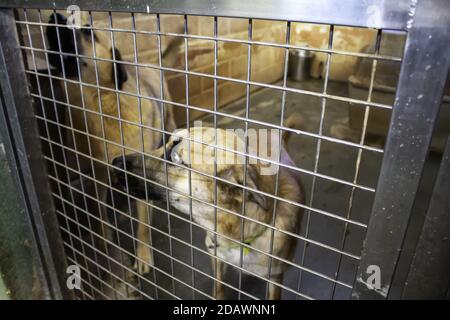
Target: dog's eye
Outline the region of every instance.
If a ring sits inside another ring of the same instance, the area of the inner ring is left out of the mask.
[[[180,144],[181,140],[176,142],[172,145],[172,147],[170,151],[170,157],[171,161],[177,164],[183,164],[183,161],[181,157],[178,152],[179,149],[181,145]]]
[[[172,150],[171,154],[171,158],[172,162],[179,164],[182,164],[183,162],[181,158],[177,152]]]

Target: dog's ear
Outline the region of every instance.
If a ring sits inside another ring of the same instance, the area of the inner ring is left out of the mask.
[[[257,170],[254,166],[249,165],[247,168],[247,174],[246,185],[251,188],[253,189],[260,190],[259,176]],[[266,210],[268,207],[267,202],[267,197],[261,193],[247,190],[248,196],[249,194],[249,199],[255,202],[261,207]]]
[[[115,63],[116,67],[117,68],[113,68],[112,73],[112,77],[113,81],[117,81],[117,89],[122,90],[123,83],[127,81],[128,78],[125,67],[123,64],[119,63]],[[114,57],[116,61],[122,61],[122,58],[120,52],[117,48],[114,48]],[[117,74],[115,74],[115,69],[117,72]]]
[[[177,127],[176,125],[174,111],[172,106],[168,105],[166,105],[165,108],[166,113],[165,126],[165,130],[169,132],[174,132]],[[170,137],[170,135],[167,136]]]
[[[67,27],[49,25],[46,30],[46,34],[48,43],[49,50],[63,53],[62,60],[60,54],[55,54],[51,53],[48,55],[50,64],[57,69],[58,72],[62,73],[64,68],[65,75],[68,77],[73,77],[78,75],[76,57],[72,56],[64,55],[64,53],[75,54],[75,44],[73,31]],[[49,24],[66,25],[68,20],[62,15],[58,13],[53,13],[49,19]],[[61,64],[61,59],[63,64]]]
[[[226,180],[243,185],[243,168],[239,168],[235,166],[233,166],[224,170],[219,173],[219,177]],[[252,165],[248,165],[246,170],[247,176],[245,183],[246,187],[256,190],[261,190],[259,184],[259,176],[256,168]],[[266,210],[268,209],[268,202],[266,196],[256,191],[246,189],[246,201],[252,201],[258,204],[262,208]],[[232,185],[223,183],[229,187],[225,188],[235,189],[239,188]],[[235,192],[241,192],[239,187],[240,190]],[[234,191],[230,190],[232,193]]]

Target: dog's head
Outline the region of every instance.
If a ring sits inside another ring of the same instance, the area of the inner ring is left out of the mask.
[[[192,208],[193,219],[201,219],[203,225],[207,225],[213,230],[215,218],[219,232],[235,239],[239,239],[241,232],[242,218],[227,211],[241,213],[245,202],[244,214],[258,221],[269,222],[273,209],[273,200],[258,191],[274,194],[275,176],[264,176],[260,174],[259,164],[245,164],[245,158],[227,150],[243,150],[238,146],[244,141],[233,132],[217,129],[217,140],[214,136],[214,129],[200,128],[192,128],[188,130],[181,130],[172,135],[166,145],[155,151],[149,156],[143,156],[139,154],[131,154],[114,159],[113,165],[117,167],[115,174],[119,183],[123,186],[128,188],[128,192],[138,197],[153,200],[159,198],[165,200],[166,192],[171,206],[186,214],[190,214]],[[244,228],[244,234],[253,235],[261,228],[260,224],[254,223],[246,220]],[[217,206],[226,210],[215,209],[211,204],[215,204],[215,192],[217,186]],[[218,147],[216,151],[217,161],[214,165],[215,153],[214,146],[215,141]],[[189,196],[190,192],[196,200],[192,200],[192,207]],[[189,136],[193,140],[202,142],[188,141]],[[245,182],[246,189],[244,193],[243,186]],[[186,168],[193,168],[191,172]]]
[[[49,24],[56,24],[56,26],[48,26],[46,32],[49,48],[49,50],[63,53],[61,54],[53,53],[49,55],[49,61],[60,73],[64,73],[66,77],[70,77],[78,79],[80,70],[81,74],[81,80],[86,83],[96,84],[98,79],[99,86],[114,87],[117,82],[117,88],[121,89],[123,84],[127,79],[127,74],[124,65],[120,63],[113,63],[105,60],[122,61],[120,52],[117,48],[113,48],[111,38],[104,33],[100,33],[90,29],[90,25],[87,24],[80,28],[76,28],[67,26],[67,20],[62,14],[54,13],[49,20]],[[90,57],[77,59],[76,54]],[[97,70],[97,76],[94,70]],[[93,60],[94,56],[97,60]]]

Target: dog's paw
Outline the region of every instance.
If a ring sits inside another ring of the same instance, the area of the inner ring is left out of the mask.
[[[142,275],[146,274],[150,272],[150,267],[148,264],[148,263],[142,261],[136,260],[133,266],[133,269],[137,271],[138,273]]]
[[[138,244],[137,251],[136,253],[137,257],[134,262],[133,269],[137,271],[141,275],[149,273],[150,271],[151,266],[153,266],[153,257],[152,252],[150,248],[146,246]]]

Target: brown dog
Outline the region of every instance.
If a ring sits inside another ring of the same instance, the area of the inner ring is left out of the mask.
[[[300,181],[284,167],[276,166],[276,170],[266,174],[267,162],[259,161],[248,164],[245,178],[244,173],[245,163],[243,158],[228,150],[242,151],[242,140],[237,134],[217,128],[217,140],[214,135],[214,129],[195,127],[188,130],[184,129],[171,136],[166,146],[167,159],[172,160],[167,165],[168,192],[170,205],[186,214],[190,213],[191,200],[193,220],[207,230],[206,245],[215,262],[213,255],[217,252],[217,298],[224,298],[224,293],[221,281],[227,264],[241,266],[241,247],[239,243],[243,240],[242,252],[243,256],[242,267],[250,272],[269,279],[268,270],[270,256],[263,253],[270,253],[274,256],[271,263],[270,280],[274,282],[269,284],[269,299],[279,299],[281,295],[281,288],[274,283],[281,284],[287,264],[274,257],[289,260],[293,258],[296,238],[270,228],[274,220],[275,228],[292,233],[298,233],[303,211],[301,207],[278,200],[274,211],[275,202],[273,198],[264,194],[275,194],[276,174],[279,169],[278,197],[298,203],[303,203],[304,195]],[[156,183],[148,183],[148,197],[153,198],[161,197],[166,191],[165,185],[166,177],[164,162],[159,159],[163,157],[165,147],[161,147],[145,158],[145,164],[140,154],[127,154],[125,165],[122,157],[115,158],[113,165],[119,168],[114,172],[124,186],[128,182],[129,191],[139,197],[145,197],[145,182],[143,169],[145,165],[146,178]],[[214,145],[217,141],[217,211],[211,205],[215,200],[214,175]],[[295,166],[282,145],[280,157],[282,163]],[[292,126],[300,121],[298,115],[287,119],[287,126]],[[191,184],[189,184],[189,174],[185,167],[204,173],[191,172]],[[279,139],[272,140],[272,144],[279,150]],[[243,219],[240,215],[245,201],[244,216],[249,219]],[[217,235],[210,231],[214,230],[217,222]],[[244,178],[247,189],[243,193]],[[266,143],[258,140],[259,147]],[[124,167],[131,174],[125,175]],[[188,137],[201,143],[187,140]],[[193,199],[187,197],[191,192]]]
[[[149,152],[162,145],[163,133],[142,126],[173,131],[175,126],[172,110],[153,100],[145,99],[123,93],[116,93],[113,89],[145,96],[160,98],[161,81],[159,71],[155,69],[139,68],[139,91],[137,90],[136,71],[135,66],[112,62],[107,60],[121,61],[120,51],[113,47],[109,34],[83,29],[74,31],[68,28],[48,26],[47,34],[50,50],[93,57],[98,59],[79,58],[78,62],[74,56],[66,55],[61,64],[61,58],[55,54],[50,56],[50,62],[70,79],[81,80],[83,84],[81,91],[78,84],[69,83],[68,94],[68,103],[75,106],[70,108],[71,124],[78,131],[75,136],[74,146],[79,152],[90,155],[97,160],[93,162],[95,179],[104,184],[98,184],[101,200],[106,203],[107,190],[105,185],[110,183],[107,165],[116,157],[138,151]],[[142,202],[136,202],[138,219],[143,223],[138,223],[137,234],[138,239],[135,266],[139,273],[148,273],[153,262],[152,252],[149,247],[143,244],[151,241],[149,229],[143,224],[150,224],[151,207]],[[66,18],[56,13],[50,19],[49,23],[66,24]],[[164,84],[164,99],[171,100],[166,84]],[[172,50],[178,43],[173,43],[166,50]],[[106,219],[106,214],[102,211],[103,219]]]

